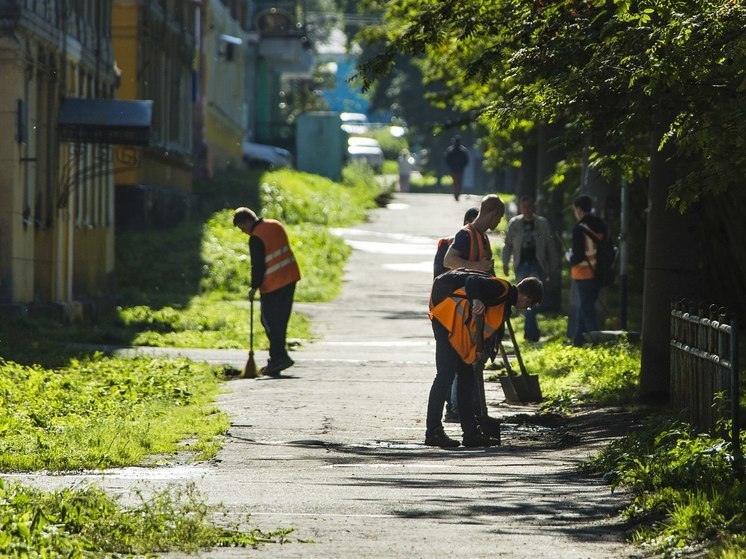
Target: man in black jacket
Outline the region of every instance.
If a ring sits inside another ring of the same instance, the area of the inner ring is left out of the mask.
[[[571,265],[571,278],[577,292],[579,301],[576,310],[574,332],[571,333],[573,346],[582,346],[585,342],[584,333],[598,330],[598,323],[596,309],[596,302],[600,291],[595,281],[596,249],[595,239],[599,240],[607,237],[608,233],[606,224],[598,217],[592,214],[592,199],[586,195],[582,195],[575,198],[573,208],[577,222],[572,231],[572,246],[566,255]]]

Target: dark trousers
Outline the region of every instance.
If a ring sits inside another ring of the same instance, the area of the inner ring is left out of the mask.
[[[448,340],[448,331],[436,320],[432,320],[432,326],[436,343],[436,375],[430,390],[427,409],[426,428],[429,433],[442,427],[442,419],[443,409],[454,379],[457,375],[457,388],[461,426],[464,434],[471,434],[477,431],[474,406],[474,385],[475,379],[473,366],[465,363],[453,348]]]
[[[453,194],[456,201],[458,201],[462,190],[463,180],[463,171],[451,171]]]
[[[261,295],[261,321],[270,343],[269,356],[271,361],[283,360],[289,357],[286,346],[287,328],[291,314],[296,283],[292,283],[277,290]]]

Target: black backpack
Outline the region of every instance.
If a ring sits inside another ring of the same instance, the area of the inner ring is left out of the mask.
[[[587,229],[583,226],[583,230],[596,245],[596,265],[593,269],[595,282],[599,288],[607,287],[613,284],[615,280],[616,274],[615,266],[616,262],[617,250],[614,244],[609,239],[598,239]]]

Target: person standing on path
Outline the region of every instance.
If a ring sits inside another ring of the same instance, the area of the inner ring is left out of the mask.
[[[260,371],[265,375],[278,376],[280,372],[295,364],[288,354],[286,341],[288,323],[291,315],[296,283],[301,279],[300,271],[290,246],[284,226],[276,220],[257,217],[256,213],[247,207],[239,207],[233,213],[233,224],[249,236],[249,247],[251,262],[251,286],[248,297],[252,302],[258,289],[260,293],[260,307],[261,321],[270,343],[268,364]]]
[[[434,279],[449,269],[444,266],[445,255],[448,249],[454,241],[454,237],[445,237],[438,240],[436,254],[434,258]],[[445,422],[459,422],[457,387],[458,383],[457,378],[454,379],[448,400],[447,398],[445,417]],[[467,225],[475,220],[479,212],[478,208],[471,207],[465,213],[463,219],[463,226]]]
[[[463,178],[464,170],[469,162],[469,157],[468,150],[462,145],[460,136],[456,135],[452,140],[452,144],[447,148],[445,156],[445,161],[452,179],[453,195],[457,202],[460,196],[463,183]]]
[[[476,218],[456,233],[450,246],[446,252],[443,262],[446,269],[460,268],[485,272],[495,276],[494,263],[490,240],[485,232],[495,229],[504,215],[505,206],[499,196],[493,194],[482,197]],[[458,404],[460,400],[458,385],[458,377],[454,381],[454,387],[446,420],[450,422],[460,421],[461,415]]]
[[[566,255],[571,265],[571,280],[576,286],[579,300],[576,310],[575,328],[572,334],[572,342],[574,346],[582,346],[585,342],[584,333],[598,330],[596,303],[599,294],[599,290],[594,277],[594,270],[596,263],[596,244],[591,237],[600,240],[606,238],[608,234],[607,227],[602,219],[592,214],[592,199],[586,195],[582,195],[575,198],[573,202],[573,209],[577,222],[572,230],[572,244]]]
[[[494,261],[490,242],[486,231],[496,229],[505,212],[505,206],[502,200],[495,193],[482,197],[478,214],[472,223],[468,224],[455,234],[453,242],[446,252],[444,259],[444,266],[450,269],[463,268],[487,272],[495,276],[494,267]]]
[[[430,302],[430,315],[436,345],[435,354],[436,374],[429,393],[426,424],[425,445],[447,448],[459,447],[459,442],[446,436],[441,419],[444,405],[455,375],[458,379],[460,419],[463,436],[462,442],[465,447],[495,446],[497,442],[484,434],[477,424],[474,405],[475,362],[487,359],[483,352],[478,354],[476,341],[481,334],[485,348],[494,346],[513,305],[516,309],[523,310],[541,302],[543,298],[543,284],[535,277],[526,278],[516,286],[486,273],[461,269],[455,269],[442,274],[434,280]],[[483,317],[483,328],[481,333],[476,325],[476,317]]]
[[[410,188],[410,180],[411,174],[414,168],[415,161],[408,149],[404,148],[400,152],[397,161],[398,166],[399,182],[398,184],[400,192],[408,192]]]
[[[454,236],[449,237],[444,237],[438,240],[436,252],[434,259],[434,272],[433,279],[448,270],[444,264],[445,254],[454,241]],[[475,220],[480,209],[473,207],[466,210],[463,219],[463,226],[467,225]]]
[[[520,200],[518,208],[520,213],[511,219],[508,224],[506,238],[502,254],[503,272],[506,277],[509,273],[509,266],[512,259],[516,282],[528,277],[536,277],[547,283],[551,281],[550,271],[554,269],[558,257],[556,247],[553,241],[551,226],[546,218],[535,214],[535,207],[533,198],[529,196],[523,196]],[[525,323],[524,338],[530,342],[539,342],[540,332],[536,316],[536,310],[532,308],[525,311]]]

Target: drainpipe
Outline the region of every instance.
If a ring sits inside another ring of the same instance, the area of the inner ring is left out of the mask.
[[[55,195],[56,211],[55,229],[56,233],[55,275],[55,298],[57,303],[61,304],[65,301],[67,292],[65,278],[64,261],[65,253],[65,222],[66,216],[65,205],[69,205],[69,194],[65,202]],[[58,92],[57,115],[59,115],[59,109],[61,105],[61,101],[66,96],[67,78],[67,20],[68,0],[63,0],[61,4],[60,19],[60,25],[62,45],[62,52],[60,74],[60,88]],[[57,181],[57,194],[60,195],[61,170],[58,166],[56,181]],[[65,158],[60,156],[59,139],[56,143],[58,156],[58,165]]]

